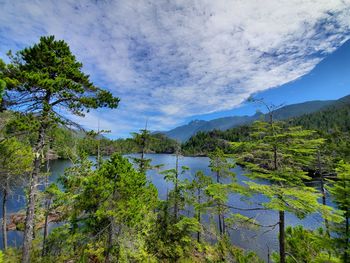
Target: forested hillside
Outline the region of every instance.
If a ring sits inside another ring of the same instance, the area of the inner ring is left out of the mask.
[[[65,127],[61,125],[56,125],[49,130],[48,137],[48,143],[45,151],[48,153],[47,159],[67,159],[74,153],[84,153],[88,155],[98,156],[98,148],[102,155],[108,156],[115,152],[126,154],[131,153],[137,153],[140,151],[135,138],[118,139],[114,140],[102,135],[98,135],[93,132],[81,129]],[[0,113],[0,122],[3,126],[3,136],[6,137],[16,133],[20,136],[22,141],[27,141],[30,145],[34,145],[35,132],[28,127],[23,127],[22,122],[26,121],[24,116],[16,114],[10,111],[4,111]],[[174,153],[177,143],[176,141],[171,139],[160,133],[153,134],[150,134],[150,138],[147,150],[148,153]],[[35,117],[31,116],[30,122],[35,122]]]
[[[341,132],[350,132],[350,95],[338,100],[326,108],[320,111],[298,117],[299,118],[293,118],[288,122],[292,125],[300,125],[306,128],[311,129],[315,129],[320,131],[333,133],[338,131]]]
[[[258,111],[257,113],[251,116],[234,116],[226,117],[215,119],[209,121],[199,120],[192,121],[186,125],[180,126],[168,131],[162,133],[169,137],[177,140],[181,142],[184,142],[194,135],[200,132],[207,132],[215,130],[225,131],[225,130],[236,127],[249,124],[253,122],[262,118],[267,118],[267,116]],[[302,115],[319,111],[323,108],[329,106],[336,101],[328,100],[326,101],[309,101],[307,102],[283,106],[275,111],[274,116],[276,119],[281,120],[287,119],[293,117],[297,117]]]
[[[329,146],[339,148],[343,152],[349,152],[350,110],[350,96],[347,96],[331,103],[329,101],[324,104],[329,105],[321,108],[321,110],[308,114],[304,114],[300,116],[287,119],[284,118],[291,115],[286,112],[284,108],[279,109],[274,112],[275,119],[284,119],[286,120],[286,124],[293,126],[299,125],[306,129],[313,129],[318,131],[319,133],[328,138]],[[251,129],[251,125],[245,125],[239,127],[233,128],[225,131],[215,130],[208,132],[200,132],[193,136],[187,141],[182,146],[184,152],[191,155],[205,155],[214,150],[216,146],[223,148],[226,152],[230,152],[231,148],[229,142],[244,140],[248,136]],[[263,120],[267,119],[266,114],[259,119]]]

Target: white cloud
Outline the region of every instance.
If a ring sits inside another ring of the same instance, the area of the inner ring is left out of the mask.
[[[66,40],[97,84],[106,87],[122,99],[120,109],[109,114],[101,110],[97,113],[107,126],[117,133],[121,133],[143,127],[148,118],[151,128],[158,129],[168,128],[190,116],[230,109],[238,105],[252,93],[281,85],[308,73],[317,63],[347,40],[350,29],[350,0],[271,0],[267,1],[255,0],[236,0],[232,1],[216,0],[188,0],[168,1],[164,0],[96,1],[80,1],[0,0],[0,52],[5,53],[7,49],[34,44],[42,34],[54,34],[58,38]],[[89,118],[86,125],[95,126],[93,118]]]

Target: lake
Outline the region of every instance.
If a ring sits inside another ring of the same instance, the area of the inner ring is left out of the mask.
[[[278,238],[277,240],[278,227],[270,231],[264,227],[257,231],[241,230],[235,230],[231,231],[230,237],[233,243],[237,246],[255,251],[262,259],[266,260],[268,250],[278,250]],[[201,170],[206,174],[213,176],[209,168],[209,158],[205,157],[180,157],[179,162],[179,166],[187,166],[190,170],[180,179],[190,179],[196,171]],[[286,213],[286,225],[295,225],[302,224],[305,228],[313,229],[322,226],[323,220],[320,215],[316,214],[311,215],[300,221],[296,216]],[[244,215],[255,218],[261,225],[270,225],[278,222],[278,213],[273,211],[239,211]],[[171,184],[165,181],[158,171],[152,170],[147,173],[148,178],[158,189],[159,198],[164,199],[169,189],[171,189]],[[16,189],[8,201],[8,214],[24,209],[25,201],[23,189]],[[164,164],[162,170],[175,168],[175,156],[168,154],[147,154],[145,158],[151,158],[153,165]],[[54,181],[63,173],[65,169],[71,165],[70,160],[55,160],[50,162],[50,167],[52,174],[49,180]],[[233,194],[229,197],[229,204],[236,207],[245,208],[257,207],[257,205],[247,203],[241,200],[241,196]],[[20,246],[22,241],[22,232],[16,231],[9,231],[9,246]],[[238,182],[243,183],[250,180],[244,175],[245,170],[238,166],[232,170],[236,173]],[[263,195],[255,195],[249,200],[253,202],[261,203],[267,200]],[[0,247],[3,247],[1,238]],[[314,184],[315,187],[319,187],[318,184]],[[2,213],[0,210],[0,216],[2,219]],[[90,160],[95,160],[92,156]],[[54,227],[55,223],[50,226]],[[136,155],[128,155],[129,157]]]

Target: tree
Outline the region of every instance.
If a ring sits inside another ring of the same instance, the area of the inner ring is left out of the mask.
[[[210,163],[209,167],[216,177],[216,183],[221,184],[223,179],[226,178],[235,179],[235,174],[231,170],[235,165],[229,157],[220,149],[216,148],[214,152],[213,152],[208,155],[210,159]],[[226,209],[223,202],[227,198],[222,196],[222,194],[227,193],[228,188],[219,185],[216,187],[211,185],[211,194],[219,198],[213,198],[216,202],[218,218],[219,229],[220,235],[225,234],[225,217],[224,212]],[[224,190],[219,195],[215,194],[218,189]]]
[[[113,97],[111,93],[100,88],[91,83],[88,76],[82,72],[82,64],[78,62],[75,57],[71,52],[67,43],[62,40],[56,41],[53,35],[48,37],[41,37],[39,43],[18,52],[15,56],[10,53],[11,62],[5,74],[12,81],[8,81],[6,92],[4,96],[5,104],[8,108],[15,109],[28,113],[33,112],[39,121],[40,124],[37,130],[37,137],[34,149],[34,160],[28,192],[28,199],[24,234],[23,251],[23,255],[22,262],[27,263],[30,259],[30,250],[33,233],[35,209],[35,198],[42,159],[42,154],[46,141],[46,135],[49,128],[56,123],[60,122],[64,124],[69,123],[69,119],[64,114],[68,112],[79,116],[84,116],[84,112],[101,107],[116,108],[120,99]]]
[[[333,230],[336,234],[335,239],[336,246],[341,254],[342,254],[343,262],[349,262],[350,258],[350,227],[349,223],[350,213],[350,164],[343,161],[340,161],[337,166],[336,170],[337,174],[337,181],[331,181],[331,185],[328,185],[328,189],[334,199],[337,206],[342,212],[342,220],[338,223],[334,223]]]
[[[44,224],[43,237],[42,252],[42,256],[43,258],[46,254],[47,250],[47,238],[49,229],[48,228],[49,218],[49,214],[60,205],[63,205],[59,202],[62,200],[61,195],[62,197],[62,193],[57,184],[53,183],[51,184],[46,186],[44,194],[45,194],[45,206],[44,217],[45,215]],[[56,199],[60,201],[53,200]]]
[[[136,144],[139,148],[139,151],[141,154],[140,158],[133,158],[134,162],[138,165],[139,172],[144,173],[146,173],[151,167],[151,159],[149,159],[145,158],[145,153],[147,152],[151,137],[149,130],[147,130],[147,126],[145,129],[141,129],[139,133],[133,133],[133,138]]]
[[[176,159],[175,167],[174,169],[170,169],[162,171],[161,174],[163,174],[165,180],[172,183],[174,187],[168,194],[167,198],[169,199],[167,201],[173,209],[173,222],[176,223],[178,222],[180,209],[184,207],[185,203],[184,202],[184,195],[185,185],[184,181],[180,179],[180,175],[183,175],[190,169],[186,166],[182,166],[180,171],[179,166],[179,151],[176,152],[175,161]]]
[[[314,165],[315,175],[318,175],[320,180],[320,190],[322,197],[322,203],[325,207],[327,205],[327,201],[326,186],[325,176],[331,172],[333,167],[333,161],[334,161],[331,155],[327,150],[328,146],[323,144],[317,151],[317,157]],[[324,219],[326,230],[326,234],[330,237],[329,222],[326,216]]]
[[[90,131],[86,134],[89,136],[96,140],[97,140],[97,156],[96,158],[97,162],[97,167],[98,169],[102,161],[101,148],[101,136],[106,133],[110,133],[112,131],[108,130],[100,130],[100,125],[98,121],[98,128],[97,132],[93,131]]]
[[[3,219],[2,230],[4,249],[6,252],[7,248],[7,210],[6,208],[7,204],[7,200],[12,188],[17,186],[21,184],[26,180],[31,167],[31,163],[33,159],[32,151],[30,146],[26,145],[15,138],[12,138],[5,140],[0,143],[0,189],[2,193],[3,198],[2,205],[2,211]]]
[[[73,249],[74,258],[82,258],[84,253],[89,253],[97,258],[101,257],[104,262],[116,262],[123,261],[123,256],[130,257],[131,262],[135,255],[142,257],[142,252],[146,243],[143,242],[144,232],[147,228],[148,218],[157,204],[157,192],[154,186],[147,181],[146,175],[135,170],[127,159],[118,154],[113,154],[109,160],[102,162],[100,168],[94,171],[91,168],[91,164],[85,159],[72,168],[68,169],[62,179],[65,195],[64,199],[69,200],[68,218],[70,233],[69,238],[82,250],[78,251]],[[62,236],[56,239],[55,242],[61,242]],[[129,255],[135,247],[134,255]],[[68,249],[72,250],[72,246]],[[87,248],[91,247],[91,251]],[[51,244],[50,247],[55,246]]]
[[[208,197],[205,191],[208,186],[212,183],[212,181],[211,177],[206,175],[201,171],[197,171],[194,176],[193,180],[190,183],[189,181],[186,188],[189,190],[190,195],[188,199],[190,199],[189,202],[194,208],[195,210],[197,221],[201,226],[201,222],[202,212],[208,205]],[[201,232],[200,229],[197,233],[197,241],[199,244],[200,240],[200,236]]]
[[[270,201],[264,204],[265,207],[279,212],[279,242],[280,250],[279,255],[281,263],[286,263],[285,238],[285,211],[293,213],[301,218],[310,213],[316,211],[320,206],[317,200],[318,196],[315,189],[311,187],[307,187],[304,182],[310,179],[304,169],[314,161],[316,152],[318,148],[322,143],[323,139],[315,139],[315,131],[304,130],[300,127],[285,127],[283,123],[272,121],[268,123],[259,121],[253,124],[253,130],[249,141],[232,143],[235,149],[237,161],[245,166],[250,171],[247,175],[252,178],[268,180],[270,184],[260,184],[253,182],[247,183],[253,192],[257,192],[269,197]]]

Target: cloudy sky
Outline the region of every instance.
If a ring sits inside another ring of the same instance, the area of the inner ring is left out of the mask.
[[[308,74],[314,67],[340,47],[350,38],[350,0],[197,0],[138,0],[119,1],[105,0],[66,1],[32,0],[0,0],[0,57],[6,59],[6,52],[10,49],[14,51],[33,44],[43,35],[53,35],[68,42],[73,52],[84,65],[84,69],[96,84],[111,91],[122,100],[119,109],[111,111],[101,110],[93,112],[80,122],[88,128],[96,128],[99,119],[102,128],[113,130],[112,137],[127,136],[130,132],[144,127],[146,119],[151,130],[165,130],[179,125],[192,118],[203,116],[216,116],[240,106],[245,99],[253,94],[282,86]]]

